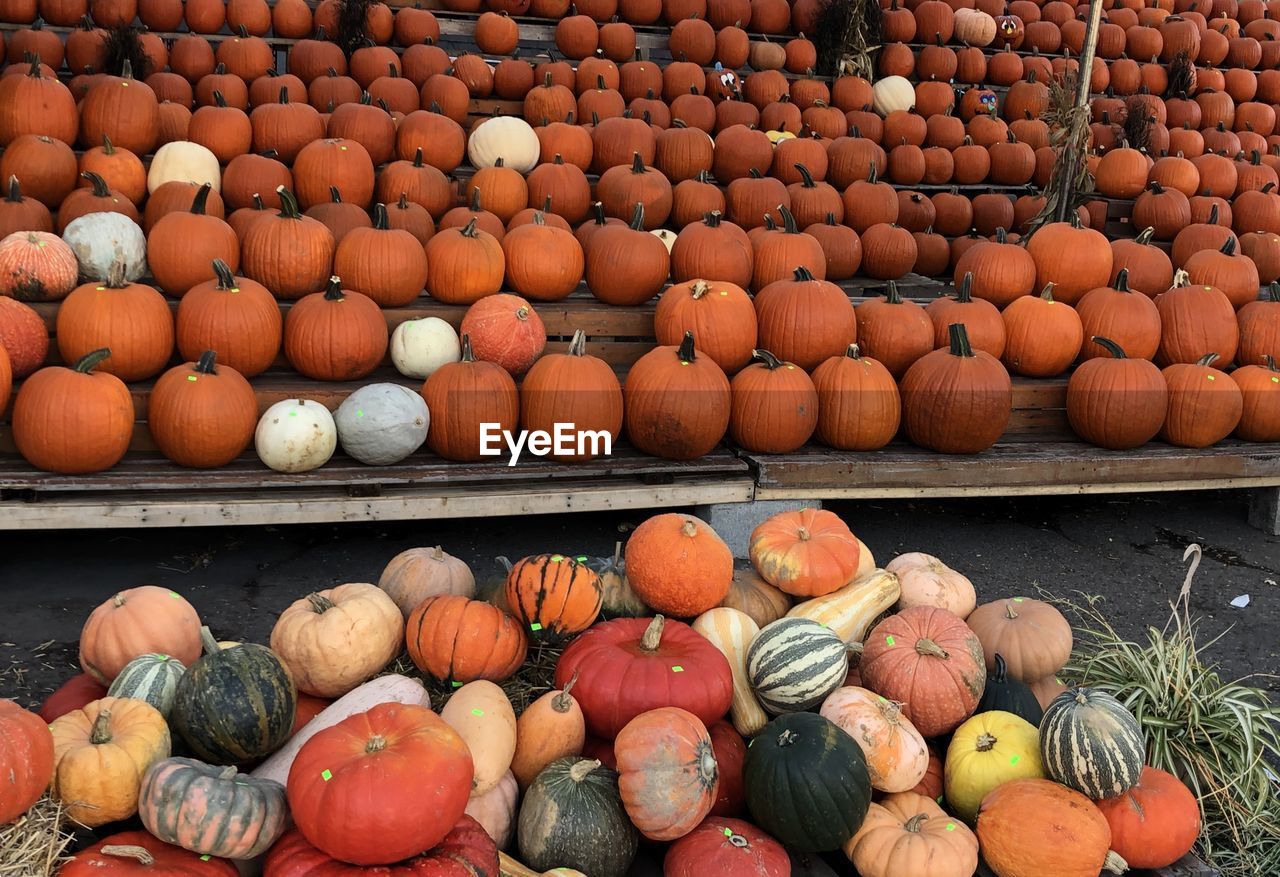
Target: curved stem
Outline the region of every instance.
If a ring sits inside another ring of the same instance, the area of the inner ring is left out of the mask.
[[[584,330],[576,329],[567,350],[567,355],[579,357],[585,356],[585,352],[586,336]]]
[[[375,204],[373,219],[373,228],[377,230],[389,230],[389,220],[386,206],[382,203]]]
[[[220,259],[214,259],[212,263],[213,270],[217,279],[216,289],[223,291],[228,291],[235,288],[235,280],[231,270],[227,263]]]
[[[659,614],[654,617],[647,628],[641,639],[640,646],[641,650],[651,653],[656,651],[660,647],[661,639],[665,624],[665,619],[663,615]]]
[[[964,323],[954,323],[949,325],[949,351],[953,356],[968,357],[974,356]]]
[[[779,359],[773,354],[766,350],[762,349],[754,349],[752,352],[752,359],[760,361],[768,370],[773,371],[783,367],[786,363]]]

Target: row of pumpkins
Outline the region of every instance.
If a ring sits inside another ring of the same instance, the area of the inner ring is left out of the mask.
[[[187,600],[163,587],[145,586],[118,593],[89,615],[79,642],[83,672],[49,698],[40,718],[7,702],[0,710],[11,783],[0,820],[13,819],[47,790],[87,827],[109,827],[136,814],[147,831],[115,834],[71,859],[63,874],[143,873],[132,861],[183,863],[191,873],[235,875],[226,858],[274,877],[398,867],[443,874],[448,861],[488,873],[576,875],[835,874],[813,854],[842,852],[862,876],[971,877],[981,856],[998,877],[1095,877],[1102,868],[1162,867],[1185,855],[1200,833],[1197,800],[1176,777],[1144,767],[1144,737],[1132,715],[1111,696],[1056,681],[1072,650],[1072,628],[1052,605],[1020,596],[979,605],[971,581],[929,554],[904,554],[878,569],[867,547],[830,511],[780,513],[759,525],[750,538],[752,569],[735,572],[730,550],[707,524],[689,515],[662,514],[643,522],[612,560],[541,554],[515,563],[490,602],[478,600],[471,570],[441,549],[410,549],[390,561],[378,584],[346,584],[308,595],[282,611],[267,646],[216,641]],[[521,669],[531,642],[563,645],[550,688],[519,714],[500,685]],[[380,673],[406,646],[413,663],[450,693],[439,715],[418,680]],[[499,854],[509,847],[535,871]]]

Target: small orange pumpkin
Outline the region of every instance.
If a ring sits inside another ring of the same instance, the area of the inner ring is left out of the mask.
[[[628,816],[645,837],[657,841],[670,841],[686,835],[704,819],[715,803],[719,773],[709,733],[699,717],[677,707],[660,707],[633,718],[619,733],[614,745],[618,766],[620,795]]]
[[[833,592],[853,580],[859,567],[861,544],[844,522],[832,512],[820,509],[803,509],[776,514],[758,525],[751,534],[749,552],[752,563],[766,581],[788,594],[803,597],[817,597]]]
[[[584,631],[598,618],[602,602],[602,594],[598,575],[583,562],[562,554],[545,554],[523,558],[511,567],[505,583],[505,599],[517,621],[523,624],[539,639],[561,639]]]
[[[693,516],[675,513],[652,516],[635,529],[627,543],[625,563],[630,585],[643,602],[657,612],[680,618],[694,617],[718,605],[726,597],[733,574],[732,551],[709,524]]]

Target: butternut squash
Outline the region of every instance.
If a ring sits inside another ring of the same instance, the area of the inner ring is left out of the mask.
[[[869,628],[881,614],[891,608],[900,598],[900,586],[897,576],[882,569],[873,570],[835,592],[797,604],[787,613],[787,617],[805,618],[826,626],[847,643],[862,642]]]
[[[521,790],[526,789],[546,766],[558,758],[581,754],[586,736],[585,721],[580,705],[570,692],[576,681],[576,675],[560,690],[550,691],[540,697],[525,710],[517,721],[516,746],[511,768]]]
[[[760,731],[768,722],[768,718],[756,697],[746,669],[746,653],[759,628],[751,618],[739,610],[726,607],[718,607],[703,613],[692,623],[691,627],[724,654],[730,665],[733,685],[733,694],[730,715],[734,726],[743,737],[750,738]]]
[[[876,565],[874,557],[868,546],[861,539],[857,539],[860,551],[859,556],[859,563],[853,579],[856,580],[876,569]]]
[[[517,725],[515,713],[509,699],[499,686],[487,680],[476,680],[461,687],[454,693],[441,711],[441,718],[461,736],[471,750],[474,766],[472,796],[483,795],[495,787],[510,768],[516,747]]]
[[[472,795],[464,812],[476,819],[500,849],[507,847],[513,838],[516,822],[517,806],[520,790],[513,772],[508,771],[494,787],[482,795]]]
[[[252,777],[270,779],[285,784],[293,761],[304,743],[317,733],[338,723],[352,715],[364,712],[379,704],[393,702],[426,706],[431,709],[430,696],[419,680],[399,675],[391,674],[370,680],[343,696],[327,707],[295,734],[288,742],[252,771]]]
[[[544,872],[537,872],[523,865],[505,853],[500,851],[500,877],[588,877],[583,872],[568,868],[557,868]]]

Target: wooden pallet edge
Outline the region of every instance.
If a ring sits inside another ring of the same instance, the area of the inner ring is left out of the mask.
[[[1243,489],[1280,487],[1280,474],[1267,476],[1211,478],[1179,480],[1102,482],[1071,482],[1016,485],[922,486],[865,487],[828,485],[815,487],[757,486],[755,492],[756,500],[838,500],[919,499],[950,499],[992,497],[1087,495],[1171,492],[1189,490]]]
[[[754,484],[750,476],[731,478],[695,479],[668,485],[647,485],[635,481],[547,486],[511,486],[498,489],[456,488],[417,490],[408,488],[388,490],[378,497],[351,497],[338,491],[313,491],[305,497],[290,497],[274,492],[251,492],[222,496],[206,491],[156,499],[145,497],[79,497],[27,503],[16,501],[0,503],[0,530],[46,529],[119,529],[124,528],[304,524],[550,514],[682,506],[704,503],[743,503],[754,499]]]

